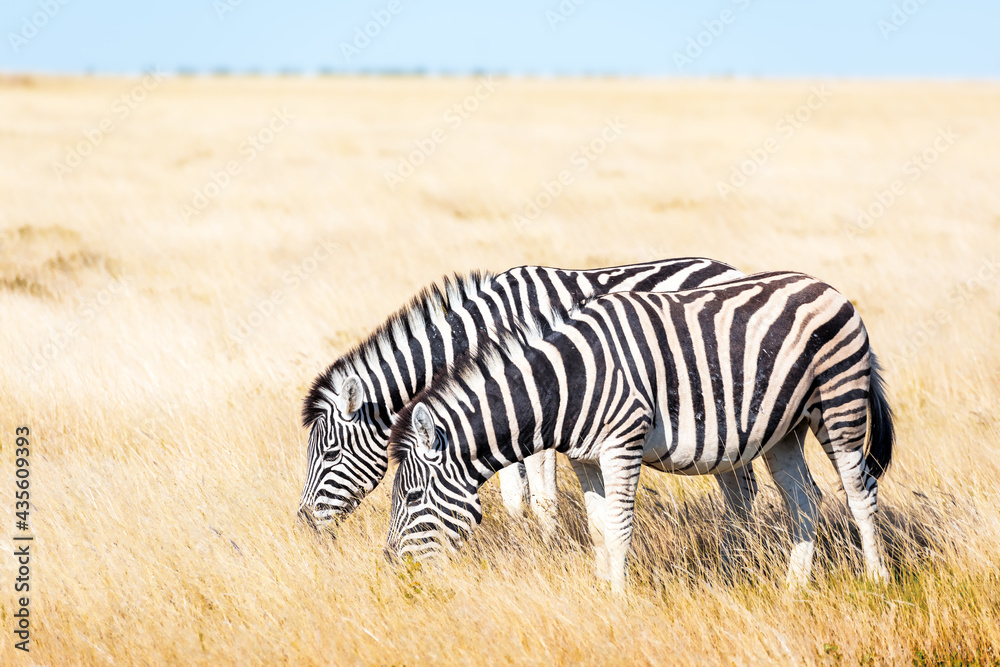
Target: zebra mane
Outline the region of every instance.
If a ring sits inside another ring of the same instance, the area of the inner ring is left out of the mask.
[[[448,402],[447,399],[454,391],[464,395],[465,387],[484,384],[486,378],[503,373],[507,365],[524,354],[525,348],[543,339],[555,328],[562,324],[576,312],[576,307],[568,313],[555,309],[549,310],[547,318],[535,313],[517,323],[515,330],[498,332],[498,339],[488,339],[475,351],[467,351],[458,357],[450,368],[439,370],[430,383],[398,412],[390,432],[388,451],[390,461],[400,465],[405,461],[410,451],[411,439],[403,437],[411,430],[412,411],[418,403],[432,404]]]
[[[396,348],[408,348],[408,342],[415,332],[426,328],[427,323],[441,323],[449,312],[472,295],[482,291],[494,277],[490,272],[473,271],[466,275],[445,276],[438,282],[425,287],[403,307],[393,314],[365,339],[339,358],[315,379],[304,401],[302,413],[303,425],[308,429],[317,419],[328,415],[330,404],[330,396],[335,376],[344,376],[352,372],[364,377],[371,365],[378,366],[379,353],[390,357]]]

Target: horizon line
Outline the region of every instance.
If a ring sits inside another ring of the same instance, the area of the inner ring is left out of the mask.
[[[60,78],[131,78],[140,77],[154,71],[166,77],[199,79],[250,78],[272,79],[363,78],[406,78],[453,79],[489,76],[508,79],[567,80],[613,79],[619,80],[674,81],[694,82],[701,81],[826,81],[970,83],[1000,83],[1000,76],[940,75],[919,75],[911,74],[889,75],[841,74],[774,75],[762,74],[702,74],[664,73],[660,74],[607,72],[529,72],[479,69],[459,70],[431,70],[424,68],[376,68],[355,70],[280,68],[266,70],[262,68],[232,69],[223,67],[201,69],[181,67],[163,71],[154,64],[139,70],[115,71],[82,70],[72,71],[26,70],[0,68],[0,81],[21,78],[55,79]]]

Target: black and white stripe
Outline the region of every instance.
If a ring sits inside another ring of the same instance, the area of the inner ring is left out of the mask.
[[[453,364],[456,358],[475,351],[487,340],[517,329],[525,319],[533,319],[540,313],[562,314],[596,296],[619,291],[670,291],[723,282],[743,274],[729,265],[703,258],[685,258],[602,269],[579,271],[531,266],[517,267],[499,275],[479,274],[448,280],[424,290],[409,305],[391,317],[365,341],[331,365],[314,383],[304,403],[303,422],[311,430],[307,455],[306,478],[300,502],[300,516],[321,525],[350,512],[384,478],[388,465],[387,444],[392,419],[437,373]],[[552,452],[528,461],[527,477],[532,480],[532,506],[538,512],[544,507],[549,525],[554,525],[555,482]],[[524,489],[524,476],[515,467],[500,476],[508,510],[518,513]],[[540,496],[546,503],[535,503]]]
[[[583,487],[600,575],[610,579],[615,590],[624,589],[625,561],[631,538],[635,493],[641,464],[680,475],[730,473],[762,457],[783,493],[795,522],[795,544],[788,572],[789,584],[802,584],[808,577],[814,544],[818,493],[801,452],[806,429],[811,428],[839,473],[861,535],[869,575],[887,578],[876,541],[877,480],[891,460],[893,438],[892,418],[862,320],[853,305],[832,287],[801,273],[762,273],[713,287],[666,294],[622,293],[597,297],[551,329],[524,339],[511,337],[483,349],[438,378],[401,413],[391,433],[392,457],[400,463],[394,482],[388,552],[424,557],[459,542],[482,518],[477,490],[494,472],[548,448],[567,454]]]

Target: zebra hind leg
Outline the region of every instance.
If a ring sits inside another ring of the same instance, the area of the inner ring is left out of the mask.
[[[887,582],[891,579],[882,559],[876,522],[878,486],[877,479],[871,474],[865,459],[864,445],[867,428],[866,404],[861,401],[853,401],[850,411],[843,406],[829,409],[829,414],[822,413],[818,407],[810,412],[813,431],[840,476],[850,510],[860,533],[867,575],[876,581]]]
[[[803,446],[809,423],[803,422],[764,454],[764,461],[778,488],[791,517],[793,546],[786,576],[786,585],[792,589],[806,586],[809,582],[815,545],[818,511],[821,494],[810,473],[804,457]]]
[[[558,525],[556,479],[556,451],[549,449],[533,455],[524,460],[526,470],[531,509],[542,530],[543,537],[548,544],[554,538]]]
[[[524,517],[524,500],[528,489],[525,471],[525,465],[521,463],[516,463],[501,469],[497,474],[499,481],[503,505],[510,516],[516,519]]]
[[[731,573],[735,570],[740,533],[748,528],[750,523],[750,515],[758,488],[751,463],[747,464],[735,470],[715,475],[726,504],[726,517],[721,546],[721,562],[723,571]]]

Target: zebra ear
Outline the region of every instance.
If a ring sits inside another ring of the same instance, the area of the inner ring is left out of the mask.
[[[363,386],[358,375],[350,375],[344,381],[340,393],[340,407],[343,414],[348,417],[352,415],[360,408],[363,401]]]
[[[434,449],[436,431],[433,417],[427,406],[422,403],[418,403],[414,408],[412,414],[411,421],[416,438],[416,445],[417,451],[424,456]]]

